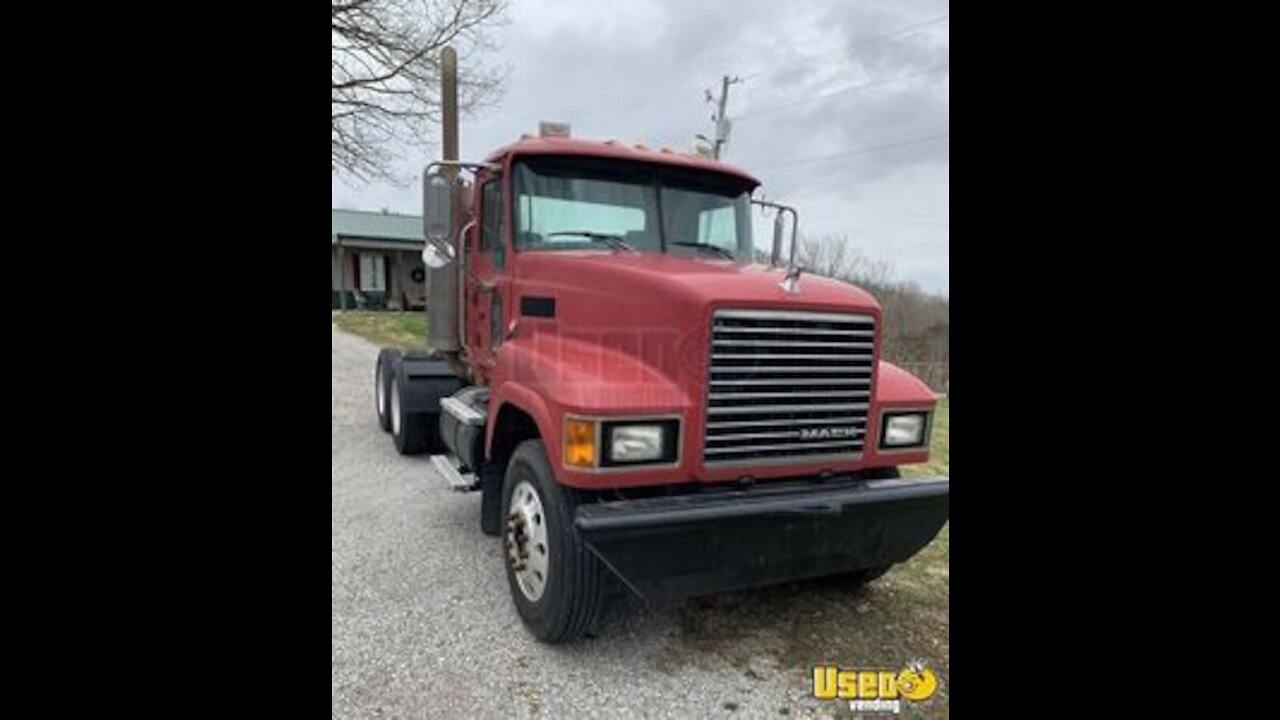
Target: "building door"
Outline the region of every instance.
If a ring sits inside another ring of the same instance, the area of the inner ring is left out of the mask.
[[[372,292],[385,293],[387,288],[386,279],[386,265],[385,258],[382,254],[372,253],[360,253],[358,257],[359,263],[358,288],[365,292]]]
[[[384,256],[379,253],[359,252],[355,258],[356,269],[355,278],[355,287],[360,296],[363,296],[363,303],[358,302],[357,306],[370,307],[382,307],[385,300],[387,287],[386,276],[386,261]]]

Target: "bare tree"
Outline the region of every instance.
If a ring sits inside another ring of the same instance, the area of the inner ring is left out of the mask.
[[[876,291],[889,285],[893,275],[892,265],[884,261],[873,259],[857,248],[845,236],[823,236],[812,239],[801,237],[797,249],[797,262],[811,272],[838,279]]]
[[[854,246],[844,236],[822,236],[814,238],[800,238],[797,248],[797,262],[811,272],[854,284],[870,292],[880,303],[884,322],[882,355],[891,361],[909,363],[913,371],[932,374],[928,381],[936,388],[946,388],[945,378],[949,361],[949,298],[926,293],[913,281],[898,282],[893,280],[893,268],[889,263],[871,258]]]
[[[505,21],[506,0],[331,0],[332,82],[331,168],[343,175],[366,181],[373,178],[393,179],[393,164],[400,148],[429,146],[430,127],[440,122],[439,63],[442,47],[452,44],[459,53],[459,107],[464,113],[495,100],[501,90],[502,74],[478,63],[473,56],[494,48],[485,31]]]

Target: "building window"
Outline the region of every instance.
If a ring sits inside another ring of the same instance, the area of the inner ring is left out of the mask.
[[[364,291],[375,292],[386,292],[385,258],[382,254],[374,254],[360,253],[359,258],[359,288]]]

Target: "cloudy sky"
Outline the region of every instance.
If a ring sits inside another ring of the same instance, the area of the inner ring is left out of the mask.
[[[690,151],[696,134],[714,135],[704,90],[718,91],[722,74],[743,78],[730,89],[728,113],[734,124],[724,159],[748,169],[764,182],[756,195],[798,207],[802,235],[841,237],[868,256],[891,263],[896,279],[917,281],[926,291],[949,293],[949,9],[947,0],[828,0],[824,2],[645,0],[606,3],[595,0],[511,0],[508,24],[492,33],[500,48],[485,60],[508,69],[506,92],[497,105],[461,121],[461,157],[472,160],[537,128],[539,119],[569,122],[574,135]],[[420,183],[353,185],[335,176],[332,182],[333,207],[420,213]],[[404,177],[420,173],[428,158],[420,150],[405,158]],[[767,245],[773,223],[762,217],[757,223],[757,245]]]

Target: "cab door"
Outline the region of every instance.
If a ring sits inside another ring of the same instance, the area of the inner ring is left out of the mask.
[[[481,377],[476,380],[485,383],[493,368],[510,320],[514,316],[510,308],[508,265],[509,253],[504,243],[505,225],[505,191],[501,176],[484,171],[477,179],[477,214],[467,242],[466,325],[467,343]]]

